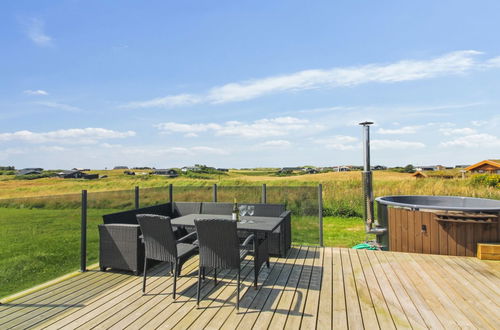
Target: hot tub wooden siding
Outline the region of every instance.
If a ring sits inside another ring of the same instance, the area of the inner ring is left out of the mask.
[[[477,242],[500,242],[500,220],[493,224],[467,223],[452,223],[454,222],[441,223],[436,220],[434,212],[429,212],[409,210],[400,208],[388,207],[389,239],[389,251],[424,253],[460,256],[475,256],[477,251]],[[422,225],[426,226],[427,230],[423,233]]]

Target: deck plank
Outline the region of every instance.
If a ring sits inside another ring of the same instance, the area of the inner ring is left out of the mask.
[[[473,324],[468,326],[467,323],[460,323],[461,326],[467,326],[471,328],[494,328],[494,323],[489,323],[487,319],[490,313],[482,313],[477,310],[477,306],[481,304],[481,301],[473,301],[465,299],[464,298],[462,293],[466,291],[467,283],[461,285],[455,281],[453,277],[442,273],[439,265],[437,265],[433,258],[425,258],[424,255],[410,255],[420,267],[431,277],[438,287],[442,289],[443,291],[459,310],[458,316],[463,315]]]
[[[273,289],[272,294],[268,296],[266,303],[260,313],[253,327],[257,329],[268,328],[274,317],[274,315],[286,313],[289,311],[281,308],[288,301],[288,297],[294,292],[298,278],[302,270],[309,248],[306,247],[301,249],[291,269],[288,273],[283,273],[284,277],[280,278]],[[284,297],[283,301],[280,299]]]
[[[92,313],[95,311],[98,313],[113,307],[118,302],[125,297],[122,296],[124,292],[129,292],[136,289],[140,282],[140,279],[134,276],[130,276],[121,286],[117,286],[112,292],[106,292],[105,294],[97,295],[92,299],[85,303],[85,307],[78,310],[69,312],[58,316],[41,325],[44,329],[58,329],[69,324],[74,327],[75,327],[84,323],[85,319],[89,319],[93,317]],[[154,269],[150,270],[152,276],[157,275],[160,271],[164,271],[161,267],[157,267]]]
[[[384,255],[393,263],[397,263],[402,270],[417,292],[419,292],[425,303],[433,312],[443,326],[448,329],[453,328],[451,329],[459,328],[459,326],[452,316],[447,310],[447,303],[442,302],[445,300],[440,291],[436,293],[434,290],[435,286],[431,289],[431,285],[433,284],[424,273],[412,267],[409,255],[404,253],[398,254],[389,252]],[[427,277],[425,282],[422,277]]]
[[[358,250],[353,249],[349,249],[349,255],[352,267],[356,290],[359,303],[364,324],[371,329],[375,329],[380,328],[379,321],[376,314],[373,302],[363,270],[358,254]]]
[[[288,254],[286,259],[282,259],[278,261],[279,264],[274,267],[265,282],[256,290],[249,290],[243,298],[241,302],[242,307],[239,313],[233,313],[224,323],[221,328],[224,330],[231,330],[238,326],[241,327],[251,324],[250,328],[251,328],[270,295],[276,292],[274,289],[279,280],[284,276],[283,274],[288,273],[296,259],[300,250],[299,248],[292,248]]]
[[[0,328],[87,329],[191,328],[220,329],[282,328],[291,329],[326,329],[381,328],[386,329],[463,328],[497,328],[500,323],[500,269],[497,263],[487,262],[472,258],[422,254],[297,246],[292,248],[286,258],[271,258],[271,269],[263,268],[260,273],[258,290],[253,290],[253,262],[249,256],[242,265],[242,287],[239,313],[235,309],[236,275],[234,271],[220,271],[218,278],[222,280],[214,289],[211,273],[207,273],[207,281],[203,282],[201,308],[196,309],[196,290],[198,257],[193,257],[184,265],[183,276],[178,278],[178,298],[174,301],[171,296],[172,278],[165,275],[169,267],[165,262],[150,270],[146,295],[142,295],[141,278],[124,273],[91,271],[74,277],[4,305],[0,305]]]
[[[231,304],[225,304],[219,308],[213,318],[206,324],[205,329],[220,329],[226,321],[232,315],[239,315],[244,313],[246,309],[245,307],[252,301],[250,297],[254,297],[260,290],[262,286],[267,285],[269,278],[273,272],[278,267],[276,264],[279,258],[270,258],[270,262],[271,264],[269,269],[266,267],[262,267],[258,277],[258,288],[259,289],[255,290],[252,285],[245,286],[241,291],[240,302],[240,311],[236,313],[236,307]],[[248,283],[253,283],[254,279],[254,272],[250,272],[247,279]]]
[[[127,279],[121,274],[104,274],[104,276],[96,276],[97,280],[86,283],[80,283],[72,289],[60,292],[46,301],[41,301],[33,304],[29,303],[30,307],[27,311],[25,309],[2,318],[0,328],[23,328],[41,323],[55,315],[62,313],[71,308],[78,308],[85,301],[94,295],[112,288],[114,286],[121,281]]]
[[[320,249],[323,260],[323,265],[322,263],[323,270],[321,273],[322,279],[321,277],[320,295],[318,307],[317,318],[317,328],[322,329],[328,329],[332,328],[332,296],[333,298],[332,289],[333,280],[332,277],[332,263],[333,265],[332,256],[332,248],[324,248]],[[312,326],[307,328],[313,328]]]
[[[306,299],[304,306],[302,318],[299,327],[303,329],[314,329],[317,324],[318,314],[318,310],[320,303],[320,296],[322,280],[323,266],[324,253],[321,253],[326,249],[322,248],[318,248],[316,251],[316,255],[314,261],[310,279],[309,286]],[[329,310],[328,317],[331,321],[331,302]],[[326,292],[331,294],[331,290],[330,291],[326,290]],[[331,301],[331,297],[327,300]],[[331,288],[331,282],[329,287]]]
[[[337,325],[340,329],[344,329],[348,328],[346,297],[345,287],[344,282],[344,277],[342,260],[341,255],[341,250],[335,247],[332,251],[333,274],[332,293],[333,294],[332,301],[332,324]]]
[[[166,263],[160,274],[153,275],[154,282],[148,279],[146,289],[146,294],[142,294],[142,282],[131,289],[137,293],[130,296],[119,304],[128,306],[127,308],[114,312],[112,316],[107,318],[99,324],[98,328],[115,329],[122,329],[140,317],[153,307],[160,303],[169,304],[174,301],[172,297],[173,279],[172,275],[167,275],[167,271],[170,271],[170,268]],[[177,278],[177,294],[182,291],[185,286],[190,284],[194,272],[197,266],[197,259],[191,258],[185,264],[182,269],[181,276]]]
[[[412,325],[412,327],[418,328],[425,327],[440,329],[444,329],[439,320],[434,314],[432,310],[425,302],[411,282],[404,274],[404,273],[397,263],[389,260],[386,253],[377,253],[375,256],[383,266],[382,266],[389,279],[390,277],[391,284],[398,298],[402,308],[406,316]]]
[[[352,266],[349,254],[349,249],[340,249],[341,254],[343,275],[344,280],[345,296],[348,323],[349,329],[363,329],[364,327],[361,308],[360,301],[357,290],[356,285],[354,270]],[[366,327],[373,326],[378,326],[378,322],[374,324],[367,324]]]
[[[385,329],[395,329],[395,325],[383,294],[379,286],[377,277],[374,272],[368,259],[365,250],[357,250],[357,255],[359,259],[360,266],[363,268],[364,275],[366,282],[367,288],[366,286],[367,294],[370,295],[373,307],[376,314],[377,318],[380,328]]]
[[[307,258],[298,281],[294,296],[288,309],[288,316],[284,325],[284,328],[289,329],[300,329],[302,318],[306,316],[312,316],[313,314],[304,314],[304,310],[308,297],[308,292],[312,292],[315,290],[310,290],[310,283],[318,253],[317,248],[310,248]],[[313,315],[317,314],[315,310]]]
[[[192,308],[189,312],[189,317],[183,317],[176,323],[174,327],[170,326],[174,322],[170,319],[159,327],[161,329],[189,329],[203,329],[219,309],[224,306],[236,306],[237,282],[237,276],[236,271],[232,271],[229,276],[221,280],[225,282],[221,285],[219,282],[216,289],[212,289],[209,296],[204,298],[200,302],[199,308],[196,307],[196,301],[191,302]],[[253,272],[254,268],[253,261],[251,262],[247,262],[241,271],[241,286],[248,288],[252,286],[252,282],[248,282],[247,277]]]

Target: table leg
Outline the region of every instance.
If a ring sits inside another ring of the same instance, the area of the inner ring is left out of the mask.
[[[253,242],[254,246],[254,289],[257,289],[258,276],[260,265],[258,237],[256,232],[255,231],[254,236],[255,234]]]

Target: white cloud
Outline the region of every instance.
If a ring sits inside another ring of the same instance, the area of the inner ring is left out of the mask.
[[[442,76],[465,73],[474,69],[485,69],[484,62],[477,62],[476,57],[482,53],[472,50],[452,52],[430,60],[404,60],[389,64],[371,64],[362,66],[307,70],[289,74],[239,82],[234,82],[212,88],[205,93],[197,95],[193,94],[187,94],[171,95],[146,101],[127,103],[121,107],[128,108],[170,107],[202,103],[215,104],[244,101],[275,93],[288,92],[322,88],[330,88],[352,86],[368,83],[390,83],[426,79]]]
[[[67,148],[59,146],[43,146],[39,148],[40,151],[49,152],[59,152],[66,151],[67,149]]]
[[[154,126],[159,129],[162,133],[166,134],[175,133],[184,133],[186,137],[197,137],[198,133],[207,132],[207,131],[220,129],[220,125],[212,123],[204,124],[186,124],[171,122],[167,122],[165,123],[161,123]]]
[[[290,141],[284,140],[271,140],[255,145],[256,149],[284,149],[288,148],[292,145]]]
[[[110,130],[102,128],[85,128],[83,129],[66,129],[40,133],[33,132],[26,130],[19,131],[11,133],[0,133],[0,142],[19,141],[30,143],[41,143],[54,142],[68,144],[95,144],[97,141],[105,139],[113,139],[131,137],[137,134],[133,131],[126,131],[122,132]]]
[[[247,123],[236,121],[229,121],[222,124],[211,123],[203,124],[184,124],[172,122],[161,123],[154,126],[164,133],[183,133],[190,137],[197,136],[198,133],[211,132],[217,136],[235,136],[247,138],[263,138],[270,137],[285,136],[295,132],[299,132],[303,130],[310,130],[316,132],[325,128],[324,126],[311,123],[307,120],[291,117],[279,117],[268,119],[262,119]]]
[[[72,112],[78,112],[82,111],[80,108],[66,104],[54,102],[47,102],[43,101],[45,102],[36,102],[35,104],[51,108],[65,111]]]
[[[485,63],[485,67],[488,68],[499,68],[500,66],[500,56],[489,59]]]
[[[170,156],[173,154],[185,156],[195,156],[200,154],[207,155],[226,155],[230,153],[227,149],[217,148],[206,146],[179,147],[144,147],[139,147],[117,148],[117,151],[123,154],[129,154],[136,155],[140,157],[148,157],[155,156],[153,157],[164,156]]]
[[[482,133],[480,134],[475,134],[464,136],[459,137],[455,139],[447,141],[440,143],[440,147],[462,147],[477,148],[500,147],[500,138],[490,134]]]
[[[42,20],[38,19],[30,19],[27,25],[27,36],[36,44],[40,46],[48,46],[52,45],[52,38],[45,33],[44,30],[44,23]]]
[[[351,150],[359,148],[359,142],[358,138],[350,136],[340,135],[335,135],[337,136],[315,139],[312,141],[317,144],[323,145],[325,148],[339,150]]]
[[[386,149],[397,149],[395,150],[408,149],[421,148],[425,147],[425,144],[420,142],[405,141],[397,140],[371,140],[370,143],[371,148],[375,150]]]
[[[473,120],[475,121],[471,121],[471,123],[473,126],[480,127],[485,125],[489,122],[488,121],[480,120]]]
[[[468,128],[466,127],[464,128],[440,128],[439,130],[442,134],[447,136],[454,135],[471,135],[476,133],[476,130],[472,128]]]
[[[202,99],[198,96],[190,94],[181,94],[177,95],[174,95],[152,99],[152,100],[133,102],[127,103],[119,107],[121,108],[127,109],[150,108],[168,108],[180,106],[185,106],[197,104],[202,102]]]
[[[24,93],[30,95],[47,96],[48,94],[49,93],[43,90],[25,90]]]
[[[415,134],[421,126],[405,126],[400,128],[394,129],[387,129],[379,128],[377,131],[377,133],[382,134]]]
[[[218,148],[209,147],[205,146],[197,146],[187,149],[189,150],[196,154],[197,153],[210,154],[225,155],[229,154],[229,151],[224,149]]]

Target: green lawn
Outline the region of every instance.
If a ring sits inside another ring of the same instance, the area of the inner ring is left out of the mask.
[[[0,208],[0,297],[8,295],[31,287],[80,268],[80,209],[32,209]],[[116,209],[88,209],[88,264],[97,262],[98,256],[98,237],[97,224],[102,223],[102,214],[116,212]]]
[[[79,269],[80,265],[80,209],[10,208],[0,207],[0,297],[6,296]],[[324,217],[324,242],[326,246],[337,246],[350,247],[365,240],[362,218],[355,218]],[[313,216],[292,216],[292,235],[294,244],[319,245],[319,229],[318,218]],[[96,263],[98,259],[98,236],[97,225],[102,223],[102,215],[123,210],[114,208],[88,209],[88,241],[87,254],[88,264]]]

